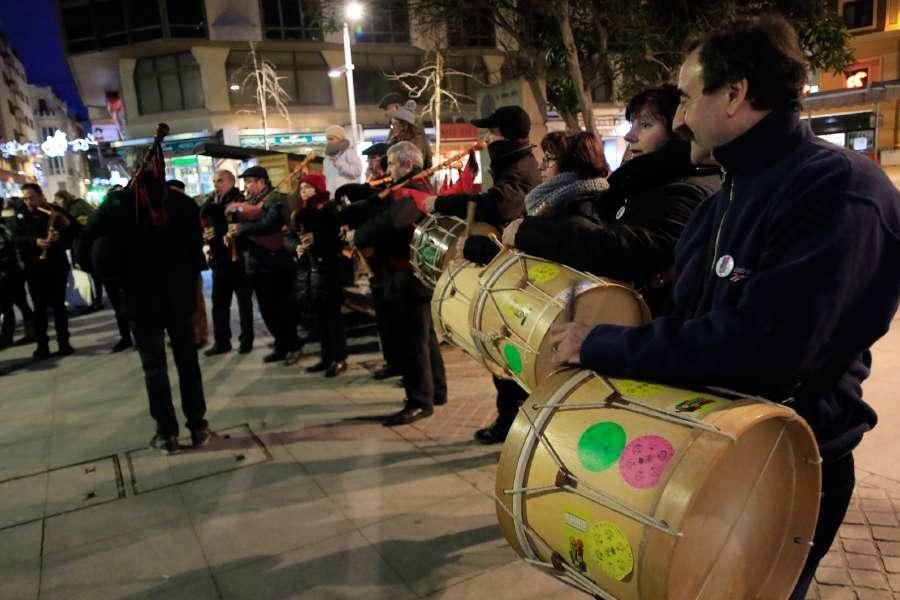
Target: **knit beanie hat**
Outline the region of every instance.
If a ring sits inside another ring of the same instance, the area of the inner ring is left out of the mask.
[[[417,105],[414,100],[408,100],[406,103],[388,115],[390,118],[404,121],[412,125],[416,125],[416,113]]]
[[[324,175],[320,173],[309,173],[302,176],[300,183],[305,183],[315,188],[317,193],[322,193],[326,191],[326,179]]]
[[[325,129],[325,135],[333,135],[342,139],[347,139],[346,130],[342,126],[336,125],[331,125]]]

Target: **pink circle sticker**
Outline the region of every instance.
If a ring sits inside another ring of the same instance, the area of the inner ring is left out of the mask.
[[[620,457],[619,466],[622,477],[631,486],[640,489],[652,488],[657,484],[664,471],[667,464],[674,454],[674,450],[670,442],[661,436],[649,435],[636,438],[627,444]]]

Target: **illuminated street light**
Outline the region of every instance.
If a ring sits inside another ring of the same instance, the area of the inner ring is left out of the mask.
[[[345,11],[345,15],[347,20],[352,22],[359,21],[362,17],[364,12],[364,8],[362,4],[358,2],[351,2],[346,5]]]

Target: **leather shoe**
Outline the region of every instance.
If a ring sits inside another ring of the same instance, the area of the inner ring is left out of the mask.
[[[246,354],[251,352],[253,348],[252,344],[243,344],[243,343],[239,345],[238,353],[242,354]]]
[[[433,414],[433,409],[427,407],[419,406],[407,405],[404,409],[386,418],[382,425],[389,427],[393,426],[410,424],[416,421],[429,417]]]
[[[43,346],[38,348],[33,352],[32,356],[34,360],[43,360],[47,359],[51,357],[51,352],[50,354],[49,348]]]
[[[346,361],[336,361],[331,364],[328,368],[325,373],[325,377],[334,377],[343,372],[346,371],[347,367]]]
[[[446,405],[447,403],[447,398],[435,398],[433,402],[435,406],[439,406]]]
[[[313,373],[325,371],[329,368],[329,365],[323,361],[320,361],[315,364],[306,368],[305,372],[309,373]]]
[[[276,350],[263,357],[263,363],[270,363],[283,361],[286,358],[287,354],[286,352]]]
[[[75,353],[75,350],[70,344],[66,343],[64,344],[60,344],[57,354],[57,356],[67,356],[71,355]]]
[[[231,347],[223,347],[215,345],[203,352],[204,356],[209,357],[218,355],[225,354],[231,351]]]
[[[503,443],[507,437],[510,427],[499,424],[496,421],[488,427],[478,430],[474,435],[475,440],[485,445]]]
[[[402,373],[390,365],[386,364],[372,373],[375,380],[381,380],[398,376]]]
[[[133,346],[132,340],[123,338],[116,343],[111,350],[111,353],[118,353],[130,348]]]

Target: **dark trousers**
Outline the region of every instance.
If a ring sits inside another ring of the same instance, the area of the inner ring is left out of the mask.
[[[0,293],[0,318],[2,318],[2,325],[0,325],[0,347],[8,345],[12,343],[14,337],[15,325],[15,319],[13,299],[9,291],[4,289]]]
[[[249,278],[246,274],[224,271],[220,271],[213,274],[212,283],[212,315],[215,346],[221,348],[231,348],[231,341],[232,333],[230,325],[232,296],[237,296],[240,325],[240,332],[239,341],[242,346],[251,347],[254,341],[253,313],[252,300],[252,286]]]
[[[447,389],[444,365],[439,345],[432,323],[430,301],[426,299],[413,299],[411,300],[397,300],[391,303],[391,317],[389,325],[395,333],[401,360],[400,367],[408,404],[432,408],[436,399],[439,403],[447,399]]]
[[[341,311],[343,296],[338,273],[325,273],[318,271],[312,274],[315,292],[315,298],[314,303],[316,312],[315,327],[317,336],[321,344],[321,361],[327,364],[334,362],[344,361],[347,357],[346,340],[343,320]]]
[[[498,413],[497,424],[507,429],[511,426],[517,415],[519,409],[528,397],[529,393],[520,386],[515,380],[507,379],[500,379],[494,375],[493,382],[497,392],[496,402]]]
[[[172,319],[164,324],[134,322],[133,326],[135,343],[143,368],[151,415],[156,422],[157,434],[165,436],[178,435],[179,427],[174,408],[167,364],[164,334],[168,333],[179,380],[182,410],[186,418],[186,426],[193,431],[208,426],[205,418],[206,406],[198,357],[194,342],[193,316]]]
[[[34,318],[35,338],[38,348],[47,348],[49,344],[47,309],[52,309],[57,340],[58,344],[62,346],[68,344],[70,336],[68,326],[68,315],[65,305],[65,295],[68,278],[68,271],[60,268],[50,268],[44,265],[32,267],[28,275],[28,286],[34,305]]]
[[[92,307],[97,308],[102,306],[103,285],[99,277],[95,274],[91,273],[90,276],[93,282],[95,294],[92,303]]]
[[[122,306],[122,293],[114,284],[107,286],[107,293],[113,309],[120,337],[124,340],[131,340],[131,326]]]
[[[295,275],[293,271],[280,271],[276,272],[261,272],[253,274],[252,283],[261,315],[268,329],[275,339],[275,352],[289,352],[301,350],[302,344],[296,330],[297,320],[295,314],[296,310],[294,294],[294,281]]]
[[[26,281],[24,275],[20,272],[11,276],[9,282],[9,293],[12,304],[18,308],[22,316],[23,321],[26,334],[32,331],[34,315],[31,307],[29,304],[26,291]],[[10,323],[14,323],[13,319]]]
[[[390,326],[391,318],[390,312],[392,307],[385,301],[383,285],[372,282],[371,289],[376,320],[381,346],[382,353],[386,364],[390,367],[399,370],[401,362],[397,348],[396,335]]]
[[[822,465],[822,495],[818,518],[814,535],[813,545],[790,600],[803,600],[812,581],[819,563],[831,547],[845,516],[855,484],[855,473],[852,453],[842,458]]]

